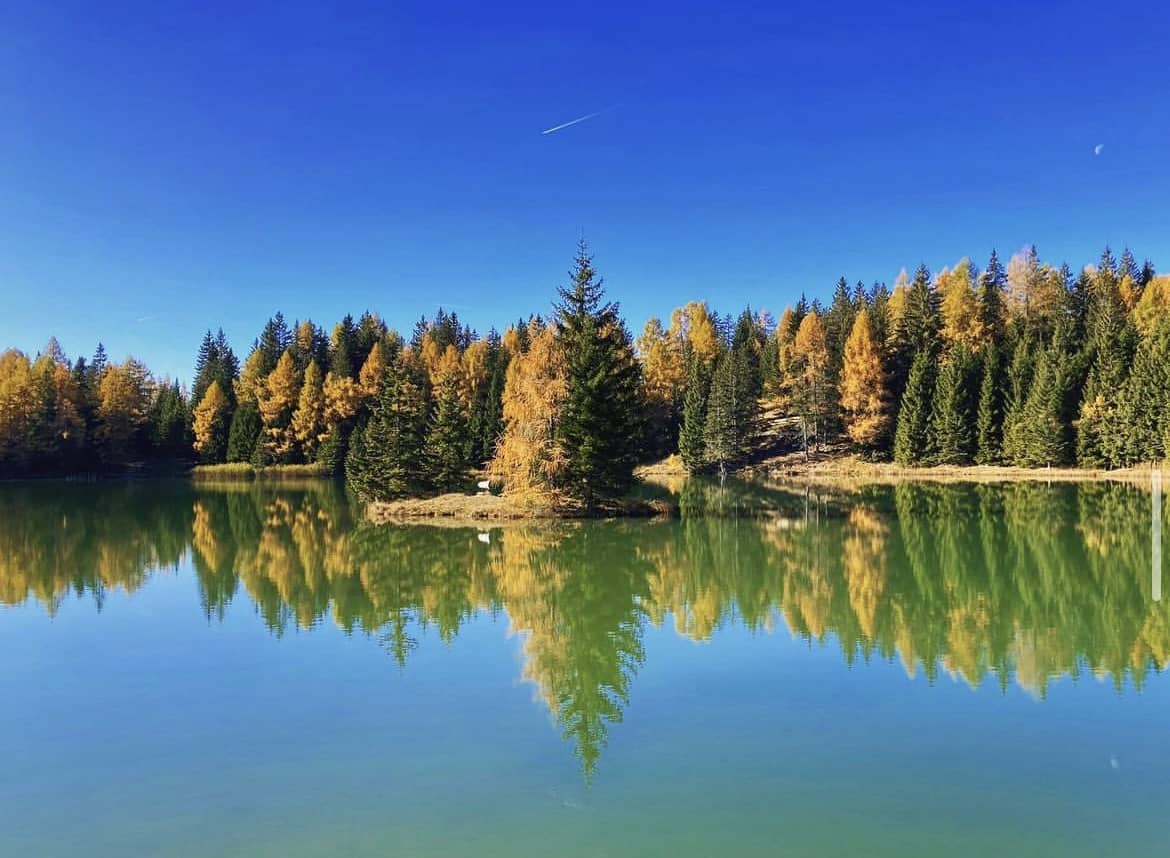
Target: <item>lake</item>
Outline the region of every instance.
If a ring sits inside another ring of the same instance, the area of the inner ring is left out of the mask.
[[[497,527],[367,526],[336,484],[202,486],[163,482],[0,484],[0,856],[808,856],[1165,855],[1170,849],[1170,680],[1170,598],[1154,599],[1150,491],[1123,484],[902,485],[837,492],[691,482],[680,487],[681,520],[564,522]]]

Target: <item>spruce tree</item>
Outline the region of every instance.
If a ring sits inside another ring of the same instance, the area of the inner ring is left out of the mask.
[[[239,463],[252,461],[262,429],[262,419],[255,399],[247,398],[240,402],[232,417],[227,441],[226,458],[228,462]]]
[[[705,460],[710,464],[718,466],[720,473],[725,473],[727,464],[738,458],[742,451],[737,416],[739,410],[735,356],[733,352],[727,351],[721,357],[716,365],[709,389],[703,435]]]
[[[934,383],[933,373],[934,357],[930,350],[924,349],[915,354],[902,398],[898,416],[894,442],[894,458],[897,463],[905,466],[923,462],[928,450],[928,433],[930,413],[930,398]]]
[[[1022,458],[1024,445],[1022,431],[1024,411],[1032,381],[1034,362],[1034,351],[1031,338],[1022,328],[1017,328],[1012,355],[1007,374],[1004,397],[1002,432],[1002,457],[1009,462],[1014,462]]]
[[[692,355],[689,361],[686,391],[684,399],[682,421],[679,433],[679,453],[687,470],[693,473],[700,471],[706,463],[704,435],[707,416],[707,403],[709,387],[709,374],[702,359]]]
[[[1120,464],[1128,465],[1165,460],[1168,454],[1166,444],[1170,429],[1170,317],[1163,319],[1150,335],[1141,341],[1134,357],[1132,370],[1119,397],[1116,420],[1112,421],[1111,430],[1117,435]]]
[[[631,337],[614,304],[605,301],[602,281],[597,276],[586,244],[581,241],[570,277],[570,285],[558,289],[560,300],[556,308],[556,335],[566,369],[566,390],[555,438],[568,461],[559,488],[588,508],[594,508],[598,502],[621,495],[630,485],[642,442],[642,398],[640,366],[634,353]]]
[[[456,376],[452,374],[441,379],[435,389],[435,400],[424,448],[424,455],[426,475],[432,488],[440,492],[456,492],[464,489],[467,483],[471,464],[467,422]]]
[[[1090,302],[1092,326],[1088,333],[1088,352],[1091,362],[1087,380],[1082,395],[1076,429],[1076,461],[1083,467],[1097,467],[1118,465],[1122,451],[1115,418],[1130,359],[1125,346],[1123,310],[1113,296],[1104,292],[1094,294]]]
[[[943,363],[937,379],[932,403],[928,442],[931,461],[936,464],[951,465],[967,465],[973,460],[975,441],[973,413],[973,386],[974,362],[969,351],[962,347],[956,347]]]
[[[1000,463],[1002,452],[1002,410],[1000,398],[998,349],[994,343],[989,343],[983,347],[980,365],[980,381],[976,421],[976,445],[975,462],[981,465],[992,465]]]
[[[1004,332],[1005,311],[1004,294],[1007,283],[1006,273],[995,250],[993,248],[986,270],[980,275],[977,295],[978,307],[978,319],[986,340],[996,343],[1002,339]]]
[[[345,464],[346,481],[363,501],[385,500],[417,494],[427,488],[423,468],[423,446],[427,415],[423,387],[411,368],[400,358],[389,364],[368,422],[353,434]]]

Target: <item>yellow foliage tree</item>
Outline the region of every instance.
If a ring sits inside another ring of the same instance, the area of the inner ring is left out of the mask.
[[[266,380],[258,402],[263,424],[263,446],[267,459],[277,463],[289,461],[295,448],[295,438],[291,428],[292,416],[297,404],[299,393],[299,378],[291,353],[286,350]]]
[[[1153,331],[1170,310],[1170,275],[1161,275],[1156,277],[1148,283],[1134,309],[1132,316],[1134,324],[1142,335],[1147,336]]]
[[[905,316],[910,290],[910,279],[907,271],[904,267],[899,273],[889,297],[887,308],[887,324],[886,328],[888,344],[892,344],[894,340],[898,335],[902,321]]]
[[[705,302],[690,302],[672,313],[670,329],[671,336],[681,343],[685,343],[691,354],[709,364],[719,356],[721,345],[715,321]]]
[[[151,378],[145,365],[131,357],[121,364],[109,364],[99,383],[98,422],[97,434],[107,461],[120,461],[131,452],[137,434],[147,421],[152,392]]]
[[[502,481],[507,494],[521,499],[547,500],[553,497],[552,487],[564,471],[568,460],[555,440],[555,432],[566,389],[566,374],[563,359],[553,330],[549,328],[532,337],[528,352],[514,356],[507,370],[502,402],[504,430],[489,468],[495,478]]]
[[[208,388],[201,402],[197,404],[193,412],[194,449],[205,457],[212,456],[213,450],[226,444],[228,417],[230,402],[216,379]]]
[[[825,328],[818,314],[810,311],[802,320],[795,337],[793,346],[792,381],[791,387],[794,393],[794,404],[804,420],[807,429],[810,424],[818,447],[820,442],[820,432],[828,412],[828,369],[829,357]]]
[[[969,259],[964,258],[952,270],[944,269],[936,277],[936,288],[941,298],[942,336],[949,347],[964,346],[976,352],[986,338],[979,317],[972,266]]]
[[[32,394],[33,382],[30,362],[24,353],[15,349],[10,349],[0,354],[0,465],[17,463],[25,456],[24,443],[35,422],[35,398]]]
[[[292,435],[300,449],[303,457],[307,461],[311,461],[315,455],[321,438],[325,431],[324,422],[325,405],[322,373],[316,361],[310,361],[304,372],[296,409],[292,417],[291,426]]]
[[[869,311],[864,309],[858,313],[844,348],[844,359],[840,384],[840,403],[845,421],[846,433],[855,444],[867,447],[876,445],[885,435],[889,421],[885,373],[882,366],[881,353],[875,338]]]
[[[378,392],[381,381],[385,373],[387,363],[381,342],[375,342],[360,370],[358,382],[362,396],[368,401],[376,397]]]

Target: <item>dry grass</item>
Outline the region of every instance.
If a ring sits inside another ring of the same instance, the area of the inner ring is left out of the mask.
[[[768,459],[744,471],[748,475],[803,482],[831,484],[890,483],[908,480],[921,480],[939,482],[985,482],[1034,481],[1057,482],[1108,481],[1147,482],[1153,466],[1148,465],[1132,468],[1110,470],[1071,468],[1027,468],[1004,466],[950,466],[906,467],[888,462],[871,462],[852,454],[830,451],[805,457],[803,453],[793,453]]]
[[[197,466],[191,470],[191,479],[220,481],[277,480],[315,478],[332,476],[327,468],[318,464],[278,465],[259,467],[246,463],[226,463],[222,464]]]
[[[430,498],[370,503],[366,516],[375,523],[423,519],[448,519],[458,521],[500,521],[566,519],[601,517],[646,517],[675,514],[675,507],[660,500],[625,499],[613,502],[596,511],[587,511],[562,501],[556,502],[534,498],[519,499],[505,495],[483,495],[445,494]]]

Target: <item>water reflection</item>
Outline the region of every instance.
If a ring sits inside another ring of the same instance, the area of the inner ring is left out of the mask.
[[[679,487],[683,520],[571,523],[494,528],[485,536],[473,529],[434,526],[372,527],[359,523],[342,489],[326,482],[300,486],[195,487],[179,483],[9,486],[0,491],[0,603],[14,606],[34,599],[52,615],[70,594],[92,599],[100,609],[111,588],[133,593],[155,575],[192,564],[205,616],[216,623],[242,590],[274,635],[328,621],[376,640],[405,669],[425,627],[450,641],[477,612],[503,613],[523,641],[523,677],[532,682],[589,774],[629,699],[634,678],[645,660],[644,629],[670,623],[678,633],[700,641],[733,624],[768,633],[779,626],[800,637],[839,648],[844,661],[899,660],[909,675],[950,675],[974,686],[994,677],[1043,699],[1053,679],[1090,672],[1124,688],[1139,687],[1170,660],[1170,607],[1151,601],[1150,494],[1132,486],[1103,484],[980,486],[906,485],[867,488],[844,495],[690,483]]]

